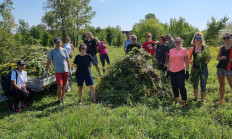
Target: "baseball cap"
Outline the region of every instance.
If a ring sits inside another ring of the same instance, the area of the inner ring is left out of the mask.
[[[21,60],[20,59],[17,63],[17,65],[25,65],[25,62]]]
[[[61,42],[61,39],[60,38],[56,38],[54,41],[54,43]]]

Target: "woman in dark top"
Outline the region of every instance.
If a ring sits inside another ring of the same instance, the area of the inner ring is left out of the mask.
[[[224,42],[224,45],[220,47],[218,54],[217,59],[219,62],[217,66],[217,72],[218,78],[220,85],[220,90],[219,88],[220,94],[220,99],[217,103],[217,104],[221,104],[224,103],[225,84],[225,77],[226,77],[231,88],[232,88],[232,71],[231,64],[232,58],[231,43],[230,39],[231,41],[230,33],[226,33],[223,38]]]
[[[85,80],[85,82],[87,87],[88,85],[91,91],[92,99],[95,104],[96,100],[96,97],[94,85],[93,80],[91,73],[91,70],[90,70],[93,59],[92,56],[86,53],[87,47],[85,44],[81,44],[79,47],[79,50],[80,54],[75,57],[74,64],[76,64],[77,68],[76,73],[76,80],[78,84],[79,90],[78,89],[79,97],[79,103],[81,103],[81,100],[83,92],[83,84]]]
[[[165,43],[165,38],[162,34],[159,38],[159,42],[156,47],[155,50],[156,54],[155,52],[155,58],[157,59],[158,63],[158,68],[164,71],[165,72],[167,68],[167,65],[166,64],[168,60],[168,50],[169,50],[167,45]]]
[[[200,68],[198,64],[195,62],[198,55],[198,53],[202,52],[204,49],[208,49],[208,48],[205,44],[204,37],[203,39],[203,34],[198,32],[197,34],[196,32],[192,40],[191,44],[194,45],[194,46],[190,48],[189,53],[188,60],[191,65],[192,65],[192,69],[191,72],[195,72],[196,70],[194,69],[198,69]],[[209,59],[205,64],[199,79],[200,79],[201,93],[201,100],[203,103],[206,95],[206,86],[208,75],[209,74],[207,65],[210,60],[210,56]],[[195,98],[194,101],[197,101],[198,97],[198,87],[199,81],[193,85],[193,86]],[[192,59],[193,56],[193,61]]]

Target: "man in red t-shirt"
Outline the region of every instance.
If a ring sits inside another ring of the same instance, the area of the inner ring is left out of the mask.
[[[151,33],[147,33],[146,35],[146,39],[147,41],[143,43],[143,46],[142,47],[144,50],[152,55],[156,54],[155,53],[155,41],[152,40],[152,34]]]

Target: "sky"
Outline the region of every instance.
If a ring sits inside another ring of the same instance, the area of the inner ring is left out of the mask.
[[[232,0],[164,0],[166,1],[160,0],[91,0],[90,5],[96,13],[94,17],[91,22],[91,26],[105,28],[109,26],[114,27],[118,25],[120,26],[122,30],[127,31],[132,29],[134,24],[139,22],[142,19],[144,19],[145,15],[149,13],[154,13],[159,20],[163,23],[169,23],[170,19],[173,18],[179,19],[177,18],[181,17],[185,18],[187,22],[201,30],[206,29],[207,25],[207,21],[211,21],[210,20],[213,15],[218,21],[225,16],[230,17],[229,21],[232,21]],[[29,26],[41,24],[41,19],[45,12],[43,8],[43,3],[47,0],[12,0],[14,4],[13,5],[14,8],[13,13],[16,23],[18,23],[18,19],[23,19],[31,25]]]

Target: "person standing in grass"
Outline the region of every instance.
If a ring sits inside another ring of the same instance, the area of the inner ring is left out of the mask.
[[[196,59],[200,53],[204,50],[208,50],[209,51],[208,47],[205,44],[204,37],[203,39],[203,34],[198,32],[199,33],[195,33],[191,42],[192,46],[193,44],[194,46],[190,48],[188,58],[188,62],[192,65],[191,74],[195,74],[193,73],[198,71],[196,70],[201,70],[200,80],[201,94],[201,101],[204,102],[206,94],[206,85],[208,77],[209,72],[208,71],[208,67],[207,65],[210,60],[210,56],[209,59],[208,58],[207,63],[204,63],[203,68],[204,69],[200,69],[200,67],[199,63],[196,63]],[[199,80],[196,83],[193,83],[194,94],[195,98],[194,101],[197,101],[198,97],[198,88]],[[193,60],[192,58],[193,56]]]
[[[175,48],[170,50],[169,54],[168,71],[167,75],[170,75],[172,88],[174,95],[176,104],[180,102],[179,99],[179,92],[180,92],[182,99],[184,108],[186,105],[187,107],[187,92],[185,86],[185,79],[188,79],[189,77],[189,70],[188,55],[188,51],[184,48],[182,46],[182,39],[178,37],[175,40]]]
[[[70,37],[66,37],[66,41],[65,39],[66,43],[64,43],[63,48],[65,48],[66,49],[68,54],[70,58],[72,58],[72,54],[75,50],[74,46],[69,42],[71,42],[71,38]]]
[[[43,76],[46,77],[48,73],[48,69],[51,62],[52,60],[55,73],[56,80],[57,86],[57,90],[58,102],[59,104],[63,104],[64,102],[64,96],[66,89],[66,85],[68,80],[68,76],[71,76],[71,68],[68,54],[66,50],[67,49],[62,48],[61,45],[61,40],[58,38],[57,37],[54,41],[54,42],[56,46],[55,48],[51,49],[47,57],[47,62],[45,68],[45,70]]]
[[[105,60],[109,66],[110,65],[110,61],[107,50],[106,49],[107,47],[105,42],[103,41],[98,41],[100,40],[96,37],[95,36],[95,41],[96,41],[98,45],[98,49],[100,57],[101,63],[102,63],[103,73],[105,73]]]
[[[124,45],[124,49],[126,55],[126,50],[128,45],[131,44],[132,40],[131,42],[131,36],[129,32],[127,33],[126,34],[127,40],[125,40]]]
[[[174,40],[172,34],[167,34],[166,36],[168,48],[169,48],[169,51],[175,47],[175,46]]]
[[[169,51],[168,47],[165,43],[165,38],[162,34],[159,38],[159,42],[156,47],[155,49],[156,53],[155,54],[155,58],[157,59],[158,63],[158,68],[164,72],[166,72],[167,68],[168,56],[168,51]]]
[[[93,60],[92,56],[86,53],[87,47],[85,44],[81,44],[79,47],[79,50],[80,54],[79,54],[75,57],[74,64],[76,64],[77,68],[76,73],[76,79],[79,89],[78,88],[79,98],[79,102],[80,104],[82,100],[83,88],[83,84],[85,80],[86,86],[89,86],[91,93],[93,103],[97,102],[96,101],[96,95],[94,85],[93,79],[91,73],[91,67]]]
[[[86,41],[85,39],[84,43],[87,47],[87,53],[91,55],[93,59],[93,64],[96,68],[98,72],[99,76],[101,76],[100,70],[98,64],[98,60],[96,54],[98,50],[97,49],[97,44],[91,32],[88,32],[86,35]]]
[[[11,80],[13,87],[13,91],[11,96],[15,98],[15,100],[13,104],[12,105],[12,109],[16,112],[20,112],[19,105],[20,101],[21,102],[21,106],[26,109],[29,109],[28,104],[29,98],[30,100],[30,95],[29,91],[27,91],[26,87],[27,77],[27,73],[28,72],[24,71],[25,67],[25,62],[23,61],[18,61],[17,64],[17,69],[11,72]]]
[[[137,36],[136,35],[132,35],[131,37],[132,43],[127,46],[126,53],[127,55],[134,47],[138,47],[136,48],[141,49],[141,45],[138,43],[137,42]]]
[[[146,42],[144,42],[142,47],[146,52],[152,54],[150,55],[155,55],[155,46],[154,42],[156,42],[152,40],[152,34],[151,33],[147,33],[146,36]]]
[[[219,92],[220,90],[220,99],[217,103],[217,104],[221,104],[224,103],[225,84],[225,77],[226,77],[231,88],[232,88],[232,70],[231,66],[232,56],[232,51],[231,46],[232,48],[231,39],[230,33],[226,33],[223,38],[224,42],[224,45],[219,48],[219,50],[218,54],[217,59],[219,62],[217,66],[217,72],[218,78],[220,85]]]

